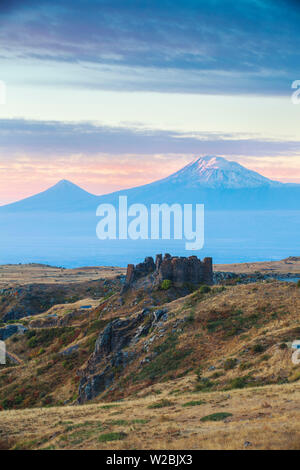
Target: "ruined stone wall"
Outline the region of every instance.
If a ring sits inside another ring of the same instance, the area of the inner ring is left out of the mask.
[[[131,264],[127,267],[126,286],[130,285],[135,281],[146,275],[153,274],[154,278],[154,283],[159,283],[165,280],[171,280],[176,285],[181,285],[186,283],[199,284],[203,283],[208,284],[213,284],[213,279],[212,258],[206,258],[202,261],[195,256],[185,257],[173,257],[166,253],[164,257],[160,254],[156,256],[155,264],[152,257],[147,257],[144,262],[135,266]]]
[[[152,273],[155,271],[155,265],[152,257],[147,257],[144,262],[140,263],[135,266],[132,264],[128,264],[127,269],[126,280],[126,284],[130,284],[135,281],[142,277]]]

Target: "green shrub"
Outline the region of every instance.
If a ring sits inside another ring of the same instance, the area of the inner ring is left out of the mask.
[[[197,400],[193,401],[190,401],[183,404],[182,403],[182,407],[185,407],[196,406],[204,404],[205,402],[201,400]]]
[[[230,337],[244,333],[246,330],[258,325],[260,318],[258,314],[254,314],[246,316],[241,309],[238,309],[227,312],[224,312],[221,319],[219,312],[212,312],[209,317],[207,321],[207,328],[209,333],[212,333],[216,331],[222,331],[225,337]]]
[[[287,349],[287,344],[285,343],[281,343],[279,346],[280,349],[282,350]]]
[[[211,421],[221,421],[233,415],[230,413],[222,412],[218,412],[220,413],[216,413],[205,416],[200,419],[200,421],[204,422]]]
[[[27,338],[28,339],[29,339],[35,336],[36,335],[36,331],[34,330],[30,330],[25,333]]]
[[[121,406],[118,404],[106,404],[108,405],[103,405],[99,407],[102,409],[112,409],[110,408]]]
[[[297,287],[300,288],[300,278],[297,282]]]
[[[199,290],[200,293],[203,294],[207,293],[211,291],[211,289],[208,285],[204,285],[200,287]]]
[[[36,369],[36,375],[42,375],[48,371],[49,370],[50,370],[53,365],[53,363],[49,362],[47,365],[40,367]]]
[[[87,335],[88,335],[94,332],[98,332],[103,330],[106,327],[110,320],[97,319],[90,324],[87,331]]]
[[[189,323],[194,323],[195,319],[195,316],[194,311],[191,311],[187,317],[186,321]]]
[[[122,432],[112,432],[104,434],[103,434],[99,436],[98,441],[101,442],[107,442],[111,441],[120,440],[124,439],[127,435],[126,433]]]
[[[42,347],[46,347],[50,345],[54,341],[59,338],[61,344],[64,345],[74,341],[79,334],[80,330],[76,330],[71,327],[63,327],[59,328],[47,328],[36,331],[31,330],[25,333],[28,340],[27,344],[29,348],[34,348],[38,346]]]
[[[239,367],[241,370],[245,370],[250,368],[254,365],[250,362],[245,362],[241,363]]]
[[[171,288],[172,286],[172,281],[167,279],[163,280],[160,286],[161,289],[163,290],[167,290]]]
[[[144,366],[142,370],[136,375],[134,379],[135,381],[146,380],[153,380],[163,376],[166,374],[170,374],[170,372],[178,370],[181,363],[188,355],[192,353],[192,349],[182,350],[176,349],[177,342],[177,338],[176,334],[172,335],[169,335],[164,342],[154,348],[154,352],[158,355],[148,364]]]
[[[247,378],[245,377],[235,377],[230,383],[230,388],[233,389],[239,389],[244,388],[247,384]]]
[[[32,349],[33,348],[34,348],[38,345],[38,341],[36,337],[34,335],[33,337],[29,339],[27,343],[28,347]]]
[[[217,371],[213,373],[210,377],[212,379],[216,379],[224,375],[225,374],[221,371]]]
[[[296,371],[289,377],[289,382],[295,382],[299,380],[300,380],[300,370]]]
[[[154,403],[148,406],[148,409],[154,409],[161,408],[171,406],[174,404],[172,402],[166,399],[165,399],[158,402]]]
[[[130,424],[129,421],[122,419],[118,419],[120,420],[112,420],[108,422],[109,425],[116,426],[126,426]]]
[[[264,348],[265,349],[263,345],[259,344],[255,344],[257,345],[253,346],[252,351],[255,353],[260,353],[264,352]]]
[[[197,376],[197,381],[200,381],[202,377],[202,371],[201,367],[198,367],[195,371],[195,372]]]
[[[217,383],[212,382],[212,381],[205,377],[204,377],[200,379],[199,383],[196,384],[195,388],[195,392],[207,392],[211,390]]]
[[[237,359],[235,358],[230,358],[226,360],[224,364],[224,369],[227,370],[233,369],[236,365],[237,363]]]

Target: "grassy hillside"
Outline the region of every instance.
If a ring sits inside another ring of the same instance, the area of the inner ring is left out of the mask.
[[[250,262],[242,263],[227,264],[223,265],[219,264],[214,265],[214,270],[219,271],[226,271],[238,273],[243,273],[252,274],[258,272],[265,274],[288,274],[300,275],[300,257],[291,256],[287,258],[279,261]]]
[[[162,387],[149,388],[147,396],[139,398],[104,404],[95,404],[73,407],[63,407],[41,408],[1,412],[0,449],[125,449],[289,449],[300,450],[299,408],[300,392],[300,384],[293,384],[241,390],[234,390],[230,392],[194,393],[183,391],[192,386],[195,378],[192,376],[164,383]],[[179,391],[175,394],[175,386]]]
[[[300,290],[295,284],[272,281],[242,285],[208,288],[204,286],[185,296],[174,288],[132,291],[121,297],[119,289],[101,298],[86,311],[81,311],[79,302],[58,308],[56,318],[49,320],[49,312],[25,319],[30,330],[23,335],[14,335],[6,342],[8,351],[20,359],[20,364],[0,366],[1,436],[8,435],[8,441],[1,444],[5,447],[55,448],[241,448],[250,440],[249,448],[300,448],[300,427],[298,418],[300,382],[300,367],[292,364],[290,342],[300,338]],[[66,405],[77,403],[81,378],[101,377],[109,372],[110,381],[90,403],[70,408]],[[105,352],[94,346],[101,342],[111,322],[121,327],[114,327],[111,340],[114,345]],[[131,359],[121,365],[114,362],[120,353]],[[117,343],[125,334],[129,337],[126,344]],[[153,320],[160,309],[165,313],[159,320]],[[225,412],[229,414],[215,416],[202,420],[208,415]]]

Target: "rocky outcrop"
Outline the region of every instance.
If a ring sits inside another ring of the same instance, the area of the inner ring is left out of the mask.
[[[29,329],[27,328],[21,324],[10,324],[12,325],[8,325],[2,328],[0,328],[0,340],[3,341],[4,341],[9,338],[15,334],[23,334]]]
[[[127,271],[125,283],[126,285],[130,284],[144,276],[145,276],[154,272],[156,267],[155,265],[152,257],[146,257],[144,262],[140,263],[135,266],[133,264],[129,264],[127,268]]]
[[[155,263],[152,257],[147,257],[144,262],[136,265],[128,265],[125,284],[123,292],[135,283],[139,279],[150,274],[153,276],[153,284],[158,284],[165,280],[171,280],[175,286],[181,286],[185,284],[213,284],[213,277],[212,258],[206,258],[202,261],[195,256],[185,257],[173,257],[167,253],[163,258],[160,253],[156,258]]]
[[[214,284],[231,284],[233,283],[246,284],[264,281],[273,281],[271,280],[287,281],[292,280],[290,281],[297,282],[300,278],[300,273],[286,273],[282,274],[276,273],[262,273],[258,272],[254,273],[245,273],[225,272],[217,271],[213,273],[213,278]]]
[[[45,312],[55,305],[59,304],[76,302],[79,299],[88,297],[99,298],[103,297],[110,293],[117,291],[122,287],[122,278],[116,278],[114,279],[88,281],[80,283],[58,284],[32,284],[16,288],[17,287],[2,289],[0,291],[0,318],[4,323],[39,314]]]
[[[138,341],[149,333],[150,329],[159,324],[167,319],[167,314],[165,309],[154,311],[146,308],[139,314],[134,317],[123,319],[116,319],[110,322],[99,336],[96,342],[94,351],[84,368],[78,371],[78,374],[81,378],[79,386],[79,392],[78,403],[83,403],[92,399],[111,388],[115,382],[118,375],[136,358],[137,354],[135,346]]]
[[[71,346],[60,352],[60,355],[65,356],[69,356],[77,352],[79,348],[79,345],[77,344],[72,346]]]
[[[73,321],[78,319],[81,320],[85,316],[87,312],[85,310],[77,309],[69,313],[64,314],[63,316],[59,316],[56,314],[49,314],[45,316],[36,318],[34,317],[29,323],[29,328],[45,328],[62,327],[70,325]]]
[[[132,318],[128,318],[124,320],[116,319],[110,322],[99,336],[96,342],[94,351],[87,363],[85,368],[77,373],[81,378],[79,389],[79,395],[78,402],[81,403],[92,399],[107,389],[114,382],[116,370],[120,371],[134,358],[134,352],[123,351],[124,348],[129,345],[135,334],[137,329],[145,318],[148,311],[146,308],[142,313]]]

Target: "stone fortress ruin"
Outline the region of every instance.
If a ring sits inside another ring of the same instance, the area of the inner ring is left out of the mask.
[[[188,283],[191,284],[205,284],[209,285],[213,284],[213,277],[212,258],[208,257],[202,261],[195,256],[185,257],[173,257],[169,254],[165,254],[164,257],[160,253],[156,257],[155,263],[152,257],[146,257],[144,262],[140,263],[135,266],[132,264],[128,264],[125,284],[125,288],[130,286],[136,281],[147,275],[153,275],[154,284],[158,284],[165,280],[171,280],[174,286],[180,286]]]

